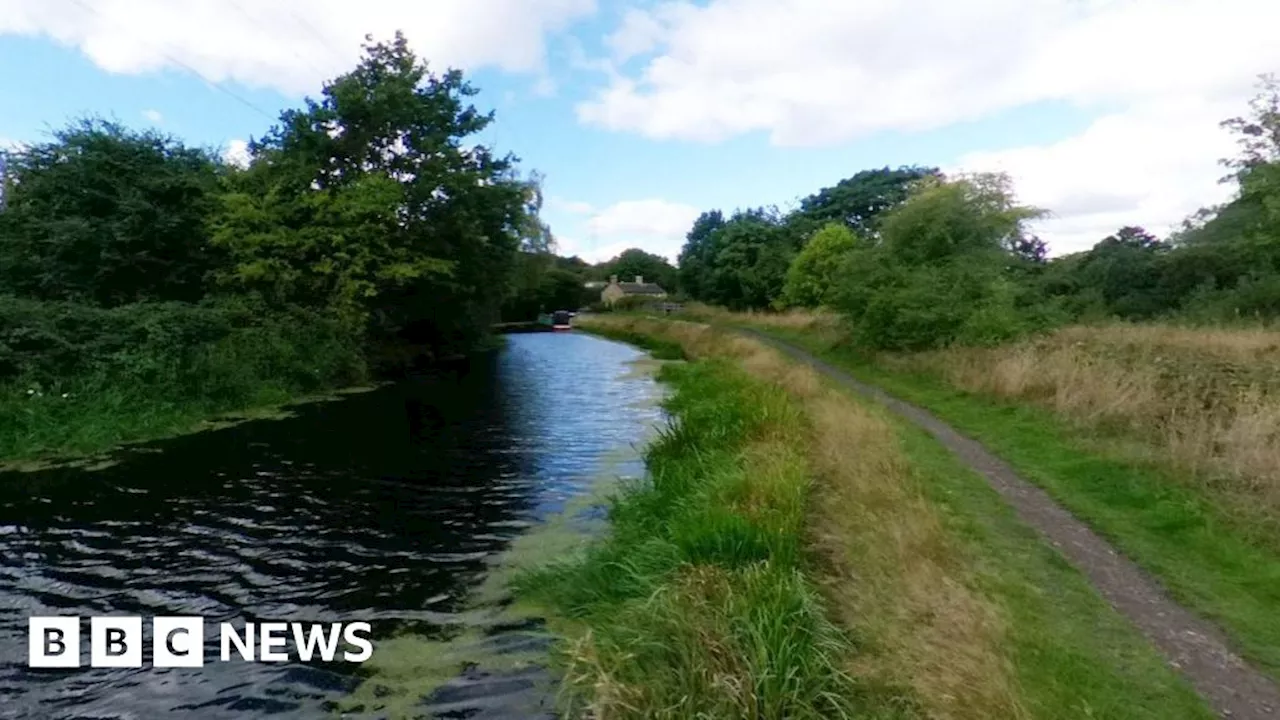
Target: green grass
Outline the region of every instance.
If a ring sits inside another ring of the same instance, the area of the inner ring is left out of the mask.
[[[299,328],[291,335],[268,328],[241,329],[216,342],[192,347],[146,347],[109,359],[80,374],[58,379],[20,377],[0,385],[0,469],[37,468],[49,462],[101,453],[123,444],[152,440],[210,427],[214,420],[231,412],[256,417],[268,416],[281,405],[333,389],[360,383],[365,379],[363,362],[352,344],[316,332],[306,339],[307,328]]]
[[[801,568],[804,507],[808,483],[805,457],[799,448],[805,420],[782,390],[758,383],[724,361],[664,366],[661,377],[675,388],[667,407],[679,421],[647,450],[650,482],[628,486],[610,506],[611,533],[583,554],[542,569],[517,581],[518,594],[548,608],[569,634],[562,657],[570,712],[591,706],[602,717],[835,718],[856,714],[861,690],[837,668],[848,646],[826,618]],[[752,452],[768,452],[767,467],[748,462]]]
[[[602,324],[586,326],[575,326],[579,331],[634,345],[648,351],[653,358],[661,360],[683,360],[687,358],[682,347],[677,343],[654,337]]]
[[[1044,488],[1075,515],[1089,523],[1128,556],[1158,578],[1178,601],[1220,625],[1243,655],[1280,680],[1280,557],[1255,543],[1210,498],[1158,467],[1142,466],[1097,442],[1096,438],[1044,409],[964,393],[936,378],[890,372],[845,347],[829,347],[801,332],[769,330],[771,334],[796,343],[861,379],[926,408],[1008,461],[1022,476]]]
[[[892,417],[921,488],[932,503],[942,511],[949,536],[956,542],[975,576],[979,590],[1003,609],[1006,620],[1004,643],[1024,707],[1031,718],[1068,720],[1091,717],[1120,718],[1215,718],[1186,682],[1173,672],[1145,638],[1099,596],[1086,579],[1020,520],[990,485],[923,430]]]
[[[860,579],[856,552],[851,572],[833,574],[811,555],[808,512],[798,492],[777,503],[772,527],[739,513],[741,492],[705,491],[709,488],[748,487],[771,471],[759,453],[743,457],[743,428],[758,438],[770,424],[784,464],[797,479],[787,487],[804,488],[796,447],[806,455],[813,437],[797,434],[807,421],[781,400],[774,400],[773,423],[753,423],[730,409],[746,393],[778,393],[781,389],[743,381],[735,388],[707,374],[726,361],[701,361],[667,370],[678,391],[672,408],[685,428],[698,429],[698,442],[676,443],[670,438],[650,453],[653,470],[690,468],[673,476],[658,475],[654,488],[635,489],[614,508],[614,537],[584,558],[537,575],[530,587],[570,619],[571,636],[595,643],[590,652],[571,645],[569,677],[593,689],[601,678],[664,688],[660,696],[631,695],[635,716],[748,717],[742,704],[679,705],[679,698],[706,698],[708,674],[719,674],[717,660],[688,647],[725,634],[725,621],[752,604],[776,618],[781,611],[779,596],[796,600],[808,592],[803,575],[763,576],[753,582],[775,589],[770,597],[735,589],[690,601],[686,578],[695,577],[698,588],[708,567],[721,588],[734,573],[782,565],[802,569],[822,587],[829,616],[842,618],[846,640],[828,628],[819,677],[834,678],[832,692],[843,693],[840,708],[859,717],[929,717],[929,712],[907,680],[930,683],[933,672],[951,673],[951,667],[900,668],[896,681],[878,672],[883,648],[901,641],[882,633],[910,632],[910,627],[867,625],[840,603],[865,601],[855,585],[861,581],[876,584],[875,571],[864,562]],[[859,398],[896,435],[910,475],[902,481],[921,492],[942,521],[945,546],[954,551],[952,577],[982,597],[1001,619],[996,651],[1005,662],[1018,707],[1030,718],[1212,718],[1214,714],[1141,634],[1098,595],[1085,578],[1021,521],[990,485],[922,430]],[[778,657],[797,657],[776,629],[777,643],[711,643]],[[969,662],[963,647],[945,654],[948,664]],[[807,705],[782,711],[786,716],[822,715]],[[808,621],[825,626],[815,600],[809,600]],[[851,680],[829,668],[860,668]],[[855,504],[838,512],[860,517],[865,509]],[[865,526],[878,524],[875,512],[867,509]],[[727,368],[715,372],[728,379],[742,371]],[[953,716],[974,718],[972,704]],[[657,326],[625,331],[662,334]],[[794,579],[799,586],[778,594]]]

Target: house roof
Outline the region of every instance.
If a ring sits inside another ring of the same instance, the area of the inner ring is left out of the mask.
[[[662,295],[666,294],[665,290],[655,283],[644,283],[622,282],[617,284],[626,295]]]

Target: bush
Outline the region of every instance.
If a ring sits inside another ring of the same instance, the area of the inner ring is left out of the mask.
[[[1218,290],[1205,286],[1198,290],[1189,298],[1180,314],[1188,319],[1204,322],[1230,322],[1244,320],[1255,320],[1280,316],[1280,275],[1263,275],[1255,273],[1242,278],[1230,289]]]
[[[363,381],[366,372],[358,338],[333,319],[312,311],[289,309],[266,315],[251,305],[231,302],[185,305],[178,303],[135,304],[107,310],[72,304],[0,298],[0,457],[11,458],[53,453],[96,451],[114,444],[174,432],[217,413],[290,400],[300,394]]]

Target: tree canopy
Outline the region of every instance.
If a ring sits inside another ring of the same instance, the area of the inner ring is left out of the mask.
[[[52,139],[9,154],[12,181],[6,211],[0,214],[0,287],[5,292],[40,300],[69,300],[112,306],[146,300],[194,301],[206,292],[206,276],[214,269],[219,254],[208,244],[207,221],[216,206],[221,166],[212,154],[153,131],[137,132],[105,120],[85,119],[55,133]]]
[[[717,209],[703,213],[689,230],[678,268],[684,289],[696,299],[733,308],[832,307],[847,317],[859,340],[872,348],[919,349],[959,342],[994,342],[1072,319],[1111,317],[1140,319],[1176,317],[1217,322],[1280,317],[1280,80],[1264,75],[1246,114],[1222,122],[1239,140],[1239,154],[1224,160],[1237,191],[1231,202],[1198,211],[1178,232],[1162,239],[1137,226],[1126,226],[1103,238],[1089,251],[1050,259],[1044,242],[1030,228],[1045,213],[1019,203],[1009,178],[995,173],[949,177],[932,168],[908,167],[863,170],[802,200],[797,209],[785,215],[763,209],[739,211],[727,217]]]
[[[298,310],[335,321],[355,344],[372,349],[400,345],[428,358],[457,354],[476,347],[517,287],[514,273],[524,255],[549,254],[554,242],[539,214],[542,202],[541,176],[521,176],[514,155],[502,155],[474,138],[494,119],[469,102],[477,92],[456,69],[434,74],[399,34],[387,42],[369,41],[357,66],[325,84],[319,96],[281,114],[278,122],[250,146],[247,168],[230,166],[215,154],[153,131],[139,132],[95,118],[77,122],[45,141],[9,153],[10,184],[6,211],[0,214],[0,294],[36,302],[71,302],[106,308],[153,302],[258,307],[259,313],[293,317]],[[181,311],[138,312],[126,317],[185,317]],[[570,279],[552,275],[553,284],[563,290]]]

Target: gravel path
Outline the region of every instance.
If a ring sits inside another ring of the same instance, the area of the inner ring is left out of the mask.
[[[1046,492],[1019,477],[1009,465],[924,410],[901,401],[798,348],[760,332],[744,328],[744,332],[809,365],[834,380],[877,401],[930,433],[969,466],[987,479],[1023,520],[1050,541],[1070,563],[1085,575],[1105,599],[1137,627],[1215,710],[1226,718],[1273,720],[1280,717],[1280,689],[1271,679],[1254,669],[1229,649],[1225,636],[1213,625],[1172,600],[1158,582],[1054,501]]]

